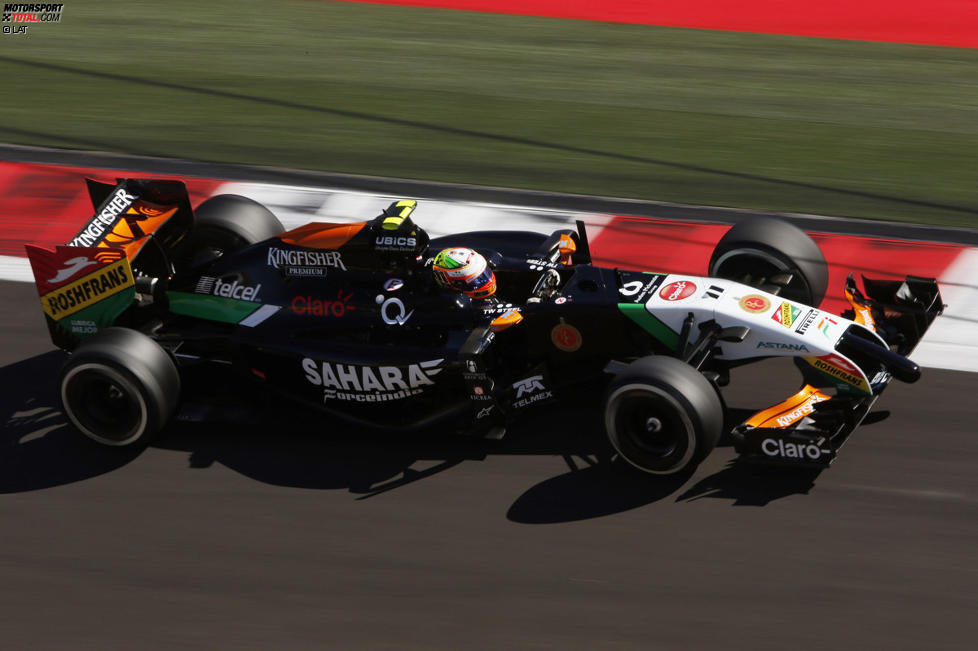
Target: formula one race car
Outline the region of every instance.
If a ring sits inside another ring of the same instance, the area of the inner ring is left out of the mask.
[[[553,403],[581,382],[600,383],[605,395],[593,405],[602,410],[608,437],[623,460],[648,473],[670,474],[694,467],[717,445],[726,411],[717,387],[727,384],[731,368],[773,356],[793,356],[802,376],[801,388],[783,402],[753,416],[732,431],[736,450],[747,460],[826,468],[893,377],[913,383],[921,372],[908,356],[943,307],[936,280],[909,276],[903,281],[864,280],[864,296],[850,274],[845,291],[853,309],[841,317],[817,309],[827,289],[827,268],[819,248],[805,233],[784,221],[762,218],[737,224],[717,243],[706,278],[593,267],[583,223],[548,235],[513,231],[478,231],[431,239],[412,219],[416,201],[397,201],[373,220],[356,223],[312,223],[288,232],[263,205],[236,195],[214,196],[192,210],[185,187],[177,181],[122,179],[116,186],[88,181],[95,214],[68,244],[52,250],[27,246],[52,341],[71,353],[59,378],[61,403],[73,426],[95,441],[112,446],[143,445],[169,421],[181,397],[181,372],[193,365],[218,365],[347,422],[402,429],[447,424],[466,434],[498,439],[524,411]],[[495,291],[460,292],[448,282],[465,259],[437,254],[450,247],[464,247],[486,260],[477,275],[493,282]]]

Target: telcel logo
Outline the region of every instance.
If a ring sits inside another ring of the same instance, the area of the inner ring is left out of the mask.
[[[761,448],[765,455],[773,457],[777,457],[801,459],[818,460],[823,453],[827,454],[831,451],[819,448],[816,444],[797,444],[777,439],[772,439],[768,438],[763,440]]]
[[[239,284],[236,280],[231,283],[223,283],[220,279],[216,279],[213,292],[214,295],[248,301],[256,301],[261,288],[261,284],[251,287]]]

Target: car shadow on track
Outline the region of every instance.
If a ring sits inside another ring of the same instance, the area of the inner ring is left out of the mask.
[[[676,494],[695,476],[692,472],[669,477],[648,476],[617,459],[602,432],[601,416],[593,409],[571,405],[560,409],[558,418],[552,409],[529,414],[500,441],[431,434],[375,433],[337,425],[319,412],[298,408],[242,408],[242,404],[259,404],[255,399],[228,403],[224,418],[196,422],[178,419],[161,432],[152,447],[187,452],[190,468],[205,469],[218,463],[257,481],[285,487],[351,491],[359,500],[374,498],[468,462],[484,460],[491,455],[535,455],[563,457],[568,470],[529,487],[510,507],[506,516],[513,522],[540,524],[590,519],[642,507]],[[69,427],[57,405],[54,384],[65,353],[54,351],[0,368],[0,381],[7,389],[0,399],[0,418],[4,424],[0,445],[0,493],[29,491],[85,480],[120,468],[140,455],[140,450],[106,448],[89,441]],[[808,492],[818,473],[778,472],[735,464],[699,480],[676,498],[679,502],[708,497],[732,499],[735,504],[763,505],[788,495]],[[747,411],[731,410],[728,426],[739,421]]]
[[[80,481],[112,471],[128,463],[138,455],[138,451],[113,449],[94,444],[70,428],[58,406],[54,383],[66,355],[60,351],[54,351],[0,368],[0,384],[4,389],[0,394],[0,422],[3,426],[0,438],[0,494],[36,490]]]

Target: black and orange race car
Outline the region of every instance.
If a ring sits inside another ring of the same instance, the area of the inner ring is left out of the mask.
[[[907,357],[943,306],[935,280],[909,276],[903,281],[864,280],[864,295],[850,276],[845,290],[853,309],[843,316],[819,310],[829,277],[821,251],[806,234],[786,222],[765,218],[736,224],[717,244],[706,277],[602,268],[592,264],[584,225],[547,234],[513,231],[477,231],[431,239],[415,222],[416,201],[397,201],[375,219],[354,223],[313,223],[287,232],[264,206],[241,196],[218,195],[192,208],[182,182],[123,179],[116,185],[88,181],[95,214],[67,246],[27,249],[53,342],[70,352],[59,379],[61,403],[73,426],[97,442],[114,446],[143,445],[168,423],[181,399],[181,374],[191,366],[206,365],[235,373],[281,395],[320,408],[338,420],[384,428],[447,428],[470,435],[499,438],[523,412],[554,403],[583,383],[595,384],[594,408],[602,410],[608,437],[622,458],[648,473],[671,474],[696,466],[718,442],[726,411],[719,392],[734,367],[774,356],[793,356],[801,374],[800,385],[787,400],[751,417],[732,431],[736,449],[748,460],[825,468],[893,377],[912,383],[921,372]],[[443,289],[432,277],[431,257],[446,247],[468,247],[482,253],[495,273],[498,291],[486,301]]]

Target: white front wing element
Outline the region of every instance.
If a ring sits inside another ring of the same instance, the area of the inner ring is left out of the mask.
[[[834,348],[842,335],[855,322],[806,305],[785,300],[779,297],[736,282],[713,278],[668,274],[644,304],[645,310],[678,334],[690,312],[695,320],[690,339],[694,341],[698,333],[695,326],[713,319],[721,327],[746,326],[751,330],[743,342],[721,342],[719,359],[733,360],[763,356],[787,356],[816,357],[833,354],[841,357]],[[627,285],[620,290],[622,302],[640,293]],[[878,337],[881,346],[887,345]]]

